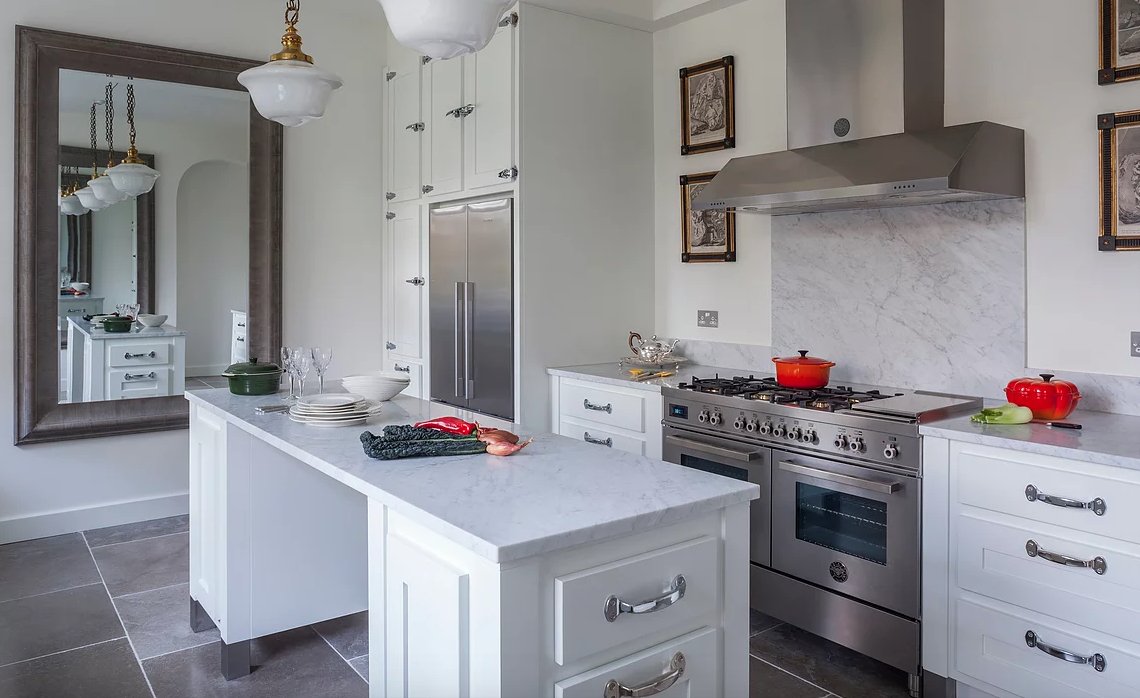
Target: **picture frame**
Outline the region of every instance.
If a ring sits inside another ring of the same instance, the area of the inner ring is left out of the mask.
[[[716,171],[680,176],[682,249],[681,263],[736,262],[736,213],[734,208],[698,211],[693,209],[691,200],[716,176]]]
[[[1098,83],[1103,85],[1140,79],[1140,0],[1099,0],[1099,58]]]
[[[734,57],[730,55],[712,61],[680,69],[681,111],[681,155],[688,155],[735,148]]]
[[[1097,117],[1100,155],[1100,197],[1098,250],[1107,251],[1140,251],[1140,110],[1102,114]]]

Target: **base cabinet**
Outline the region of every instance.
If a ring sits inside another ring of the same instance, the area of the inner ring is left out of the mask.
[[[552,431],[560,435],[580,440],[605,448],[611,448],[660,459],[662,455],[662,432],[663,402],[661,393],[573,378],[551,376]]]

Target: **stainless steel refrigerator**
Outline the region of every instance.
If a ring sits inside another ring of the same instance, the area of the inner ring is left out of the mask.
[[[509,420],[514,419],[513,255],[513,198],[498,199],[439,206],[431,209],[429,232],[431,399]]]

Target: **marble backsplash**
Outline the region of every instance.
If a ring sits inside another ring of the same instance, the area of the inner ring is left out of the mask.
[[[756,345],[727,343],[688,339],[682,339],[677,344],[676,353],[689,359],[692,365],[697,366],[739,369],[741,373],[747,372],[771,374],[774,370],[771,361],[771,347]]]
[[[772,219],[773,347],[782,356],[803,348],[837,363],[831,374],[836,380],[998,397],[1009,378],[1024,373],[1026,352],[1025,214],[1023,200],[1005,200],[787,216]]]

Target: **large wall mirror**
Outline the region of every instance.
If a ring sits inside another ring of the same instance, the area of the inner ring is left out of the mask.
[[[253,61],[23,27],[17,29],[17,383],[16,444],[184,428],[189,414],[183,390],[224,386],[220,373],[235,360],[275,356],[281,335],[281,127],[260,117],[235,77]],[[106,170],[126,159],[159,172],[152,189],[140,193],[107,188]]]

